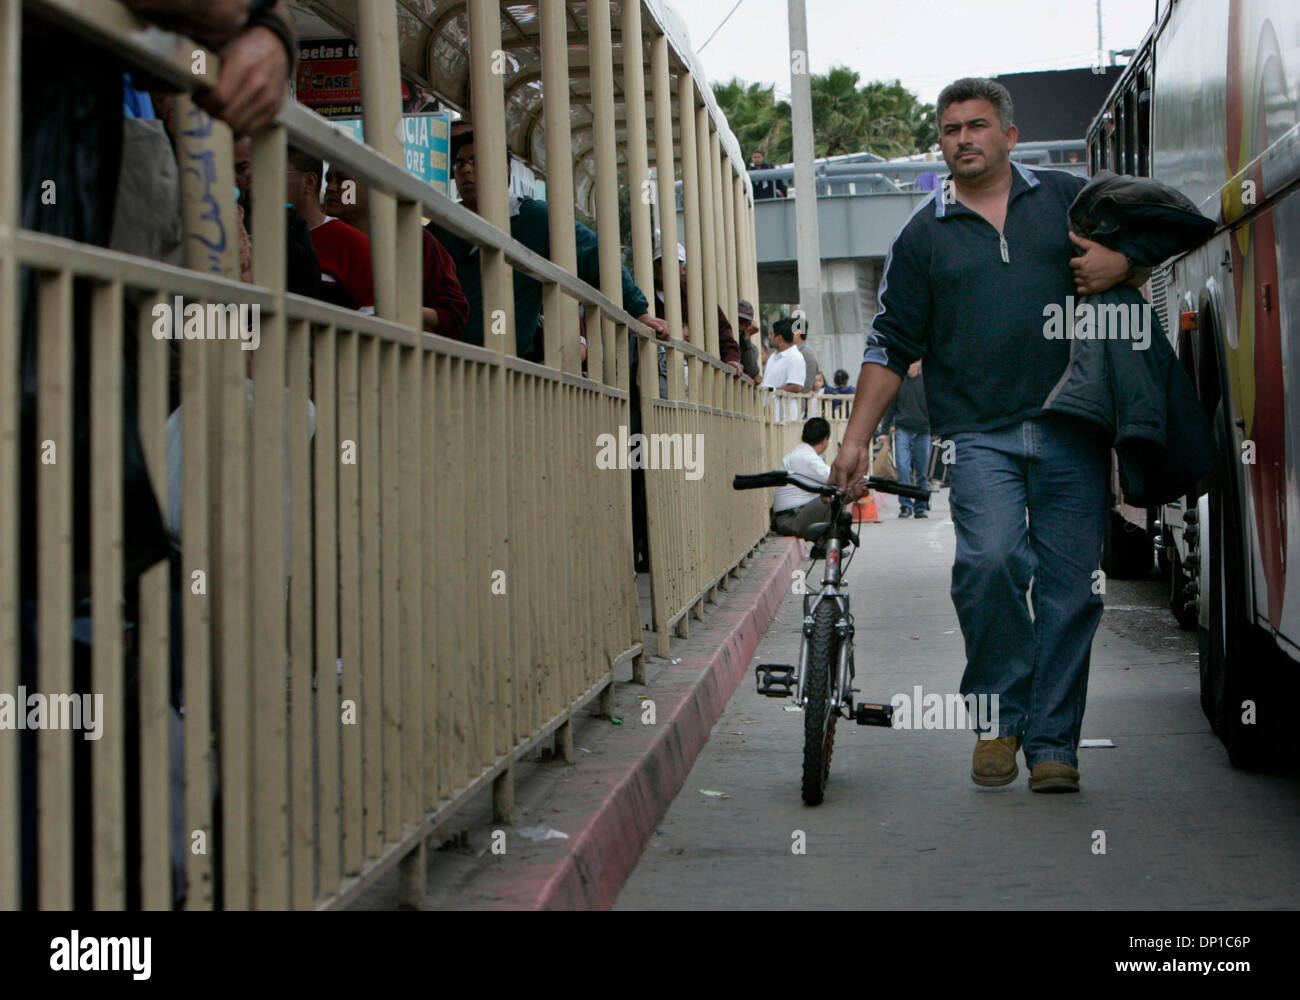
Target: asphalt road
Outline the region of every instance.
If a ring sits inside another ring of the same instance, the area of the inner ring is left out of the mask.
[[[734,693],[709,742],[617,900],[618,909],[887,908],[921,909],[1046,908],[1291,908],[1300,903],[1300,778],[1235,771],[1199,708],[1196,635],[1180,631],[1165,607],[1164,584],[1154,576],[1146,581],[1107,581],[1107,609],[1094,644],[1084,739],[1112,739],[1114,749],[1081,749],[1079,795],[1030,794],[1024,764],[1015,783],[998,789],[979,789],[968,779],[973,738],[968,730],[895,730],[840,724],[824,803],[810,808],[800,802],[802,716],[785,701],[757,696],[751,674]],[[863,526],[863,548],[849,572],[856,632],[858,698],[882,702],[901,692],[956,692],[965,657],[948,589],[955,538],[942,493],[930,520],[896,520],[896,501],[884,498],[881,524]],[[799,641],[800,598],[790,594],[753,662],[796,662]]]

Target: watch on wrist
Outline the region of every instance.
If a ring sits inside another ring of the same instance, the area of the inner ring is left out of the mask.
[[[275,34],[285,49],[288,63],[288,77],[293,77],[297,54],[295,33],[292,24],[278,14],[275,9],[280,0],[253,0],[250,7],[250,15],[245,25],[245,29],[252,27],[263,27]]]

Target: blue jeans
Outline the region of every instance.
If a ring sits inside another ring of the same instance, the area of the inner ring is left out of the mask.
[[[920,433],[897,428],[895,432],[896,464],[899,482],[911,485],[927,486],[926,474],[931,446],[929,433]],[[900,507],[915,510],[929,510],[928,502],[900,496]]]
[[[960,684],[962,694],[998,694],[998,736],[1021,736],[1027,765],[1053,760],[1077,766],[1077,749],[1085,705],[1091,644],[1104,607],[1098,582],[1109,467],[1109,446],[1086,422],[1048,415],[990,431],[955,434],[949,498],[957,535],[951,590],[965,642],[967,665]]]

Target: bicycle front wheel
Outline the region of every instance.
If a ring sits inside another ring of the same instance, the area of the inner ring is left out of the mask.
[[[805,693],[807,701],[804,710],[805,735],[803,761],[802,798],[808,806],[822,803],[828,775],[838,712],[831,700],[837,649],[835,630],[836,607],[832,601],[824,600],[815,610],[806,668]]]

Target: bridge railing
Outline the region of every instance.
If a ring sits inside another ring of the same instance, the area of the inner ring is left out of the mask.
[[[257,189],[283,187],[288,143],[340,166],[369,187],[376,317],[286,293],[283,203],[265,196],[252,207],[252,284],[240,283],[231,130],[194,106],[196,45],[143,26],[112,0],[0,0],[0,71],[6,81],[34,80],[38,67],[18,67],[24,13],[46,16],[123,60],[106,80],[133,64],[176,88],[185,268],[21,228],[19,85],[0,93],[0,318],[0,409],[0,692],[102,693],[98,739],[63,728],[0,734],[0,907],[303,908],[343,906],[395,865],[408,904],[423,898],[427,840],[475,794],[491,786],[496,817],[511,820],[514,761],[553,738],[559,758],[572,761],[574,715],[591,702],[610,714],[616,670],[646,679],[633,565],[629,475],[602,468],[597,453],[631,425],[628,342],[636,346],[643,384],[654,373],[652,333],[619,306],[617,163],[626,159],[633,192],[648,175],[647,118],[653,122],[661,200],[668,202],[677,172],[687,177],[690,304],[705,349],[685,344],[676,285],[665,290],[671,353],[689,358],[691,395],[640,393],[643,428],[705,438],[702,460],[652,475],[652,587],[662,609],[687,608],[749,553],[767,529],[761,498],[732,496],[730,473],[757,465],[765,447],[757,389],[716,361],[718,303],[733,317],[740,296],[757,302],[751,190],[724,128],[650,4],[626,4],[619,29],[623,52],[648,52],[650,84],[642,60],[624,58],[619,84],[629,136],[616,134],[610,5],[543,2],[536,11],[550,148],[569,147],[572,24],[587,28],[601,262],[599,290],[574,276],[572,158],[558,154],[548,165],[552,260],[509,238],[501,23],[522,24],[519,5],[477,0],[464,4],[482,217],[403,170],[395,4],[360,3],[351,11],[361,57],[366,146],[292,101],[252,144]],[[480,348],[420,331],[422,216],[481,247],[484,315],[503,310],[506,332]],[[156,322],[178,299],[198,307],[257,306],[261,341],[160,339]],[[131,426],[164,521],[179,528],[141,570],[129,494]],[[511,270],[541,281],[548,324],[543,365],[513,357]],[[634,275],[650,289],[650,205],[633,198]],[[578,304],[587,307],[587,374],[580,363]],[[34,358],[34,386],[15,378],[28,351]],[[665,212],[664,244],[679,239]]]

